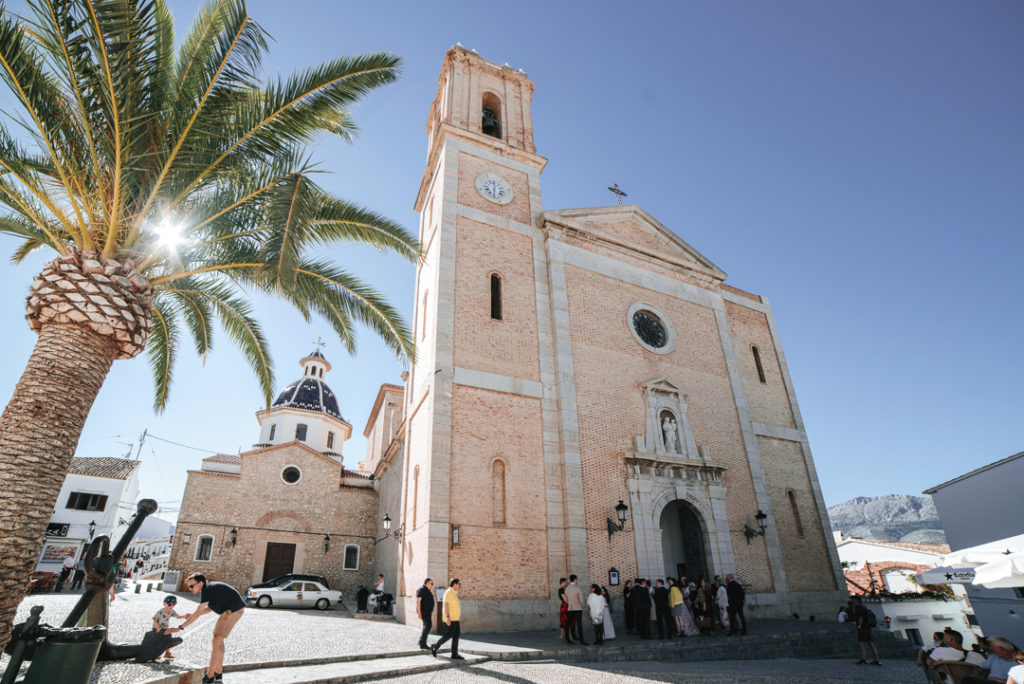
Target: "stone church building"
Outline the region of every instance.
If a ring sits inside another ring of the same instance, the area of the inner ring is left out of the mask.
[[[462,579],[463,624],[474,629],[538,627],[551,625],[558,578],[575,572],[583,583],[613,584],[615,578],[736,574],[747,587],[751,615],[830,614],[847,596],[804,426],[768,299],[727,285],[724,271],[638,206],[544,209],[540,174],[548,161],[537,153],[531,121],[532,83],[525,74],[457,46],[447,52],[427,122],[428,156],[416,203],[425,258],[417,277],[414,326],[419,355],[405,386],[404,459],[376,479],[401,479],[403,541],[397,568],[400,613],[415,621],[414,593],[425,577]],[[620,531],[616,505],[629,506]]]
[[[538,628],[552,625],[558,578],[576,573],[582,584],[601,583],[620,596],[615,579],[734,574],[747,586],[750,616],[831,615],[847,596],[798,403],[767,298],[725,284],[727,274],[674,232],[638,206],[544,209],[540,174],[548,161],[535,148],[531,118],[532,83],[525,74],[457,46],[447,52],[427,122],[428,156],[416,202],[424,257],[417,274],[413,325],[418,357],[401,385],[382,385],[366,427],[367,456],[356,471],[343,468],[340,447],[351,432],[322,376],[331,367],[318,352],[302,360],[303,373],[260,418],[260,444],[239,456],[213,456],[190,474],[170,568],[204,572],[244,587],[284,569],[325,575],[344,592],[383,571],[401,621],[415,622],[415,592],[427,575],[443,586],[453,576],[462,579],[463,624],[471,630]],[[393,526],[386,538],[380,521],[386,514]]]
[[[261,435],[252,450],[236,455],[219,454],[203,459],[200,471],[189,471],[168,567],[187,575],[196,571],[231,584],[243,592],[246,587],[291,572],[316,574],[326,577],[331,587],[352,596],[359,586],[368,584],[372,573],[378,497],[368,473],[343,468],[342,449],[353,428],[340,414],[337,398],[323,378],[332,367],[318,349],[301,360],[302,376],[282,390],[269,409],[257,412]]]

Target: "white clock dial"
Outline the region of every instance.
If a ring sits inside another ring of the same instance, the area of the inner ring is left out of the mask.
[[[505,180],[498,176],[487,172],[479,174],[475,180],[475,185],[478,191],[483,197],[491,202],[498,204],[507,204],[513,200],[513,192],[511,187]]]

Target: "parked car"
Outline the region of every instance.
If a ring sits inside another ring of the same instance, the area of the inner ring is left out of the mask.
[[[303,574],[289,573],[263,583],[252,585],[249,589],[272,588],[277,588],[287,583],[298,580],[311,581],[316,582],[322,585],[326,588],[329,588],[329,584],[326,578],[322,576],[310,574]]]
[[[248,588],[245,596],[246,602],[251,602],[262,608],[267,608],[272,606],[291,607],[314,607],[321,610],[326,610],[341,601],[342,595],[340,591],[330,590],[320,582],[301,580],[296,580],[277,587],[262,587],[256,586]]]

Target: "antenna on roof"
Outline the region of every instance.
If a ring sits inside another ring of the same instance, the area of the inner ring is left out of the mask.
[[[138,449],[135,460],[140,460],[141,450],[145,442],[148,431],[148,428],[146,428],[140,437],[140,441]],[[130,455],[130,449],[129,452]]]

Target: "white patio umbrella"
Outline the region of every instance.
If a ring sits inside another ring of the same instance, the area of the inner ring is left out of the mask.
[[[1015,553],[1024,553],[1024,534],[1006,538],[971,547],[964,548],[950,553],[940,559],[939,564],[954,567],[978,567],[999,560]]]
[[[1011,588],[1024,587],[1024,552],[1017,552],[1002,556],[998,559],[976,568],[973,584],[992,589],[997,588]]]
[[[916,574],[915,579],[919,584],[928,585],[953,584],[969,584],[974,580],[975,574],[974,568],[947,566],[949,565],[943,565]]]

